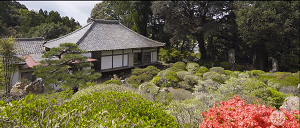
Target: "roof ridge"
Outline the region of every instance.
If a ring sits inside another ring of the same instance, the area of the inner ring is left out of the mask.
[[[48,43],[61,39],[70,35],[80,30],[81,30],[91,24],[93,22],[91,22],[82,27],[78,29],[67,34],[57,38],[47,41],[46,43]]]
[[[84,34],[76,43],[78,46],[80,43],[83,39],[90,31],[95,25],[95,22],[93,21],[89,23],[93,24],[89,27],[89,28]]]
[[[146,39],[154,42],[162,45],[164,45],[166,44],[155,40],[153,40],[138,33],[130,29],[124,25],[120,23],[119,23],[121,26],[136,34]]]
[[[37,39],[41,40],[44,40],[44,37],[36,37],[32,38],[13,38],[16,40],[39,40]],[[8,38],[1,38],[4,39],[10,39]]]
[[[90,19],[93,21],[98,23],[111,24],[118,24],[121,22],[118,20],[110,20],[96,19]]]

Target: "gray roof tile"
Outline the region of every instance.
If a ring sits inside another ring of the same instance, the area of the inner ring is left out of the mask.
[[[128,28],[121,24],[116,20],[100,20],[92,19],[94,20],[87,25],[71,33],[59,38],[52,40],[48,41],[45,45],[45,46],[50,48],[59,46],[59,44],[67,42],[74,43],[78,44],[80,49],[88,51],[97,51],[108,50],[125,49],[134,48],[153,47],[157,47],[164,46],[164,43],[152,40],[137,33]]]
[[[43,48],[43,43],[45,42],[44,38],[15,38],[15,44],[14,46],[16,50],[16,54],[19,55],[38,54],[42,54],[45,50]]]
[[[60,44],[65,43],[77,43],[89,29],[91,27],[92,23],[92,22],[84,26],[79,29],[76,30],[70,33],[58,38],[51,40],[47,41],[47,43],[43,45],[46,47],[52,48],[55,47],[59,47]]]

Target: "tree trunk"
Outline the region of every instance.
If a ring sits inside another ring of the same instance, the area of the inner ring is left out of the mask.
[[[266,47],[265,43],[260,43],[254,46],[256,47],[254,47],[255,53],[255,57],[256,57],[254,61],[255,68],[261,70],[266,71],[268,64],[268,53],[266,51]]]
[[[200,32],[197,36],[197,40],[199,48],[199,50],[201,54],[201,59],[206,60],[207,58],[206,50],[204,40],[204,32]]]

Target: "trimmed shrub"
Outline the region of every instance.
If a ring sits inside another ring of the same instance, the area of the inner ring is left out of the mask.
[[[257,78],[257,80],[259,80],[265,83],[266,85],[268,82],[268,80],[272,79],[276,79],[277,75],[276,77],[276,74],[272,73],[266,73],[259,75]]]
[[[148,81],[152,80],[152,78],[156,75],[157,75],[160,70],[158,69],[154,66],[149,66],[143,69],[141,69],[137,67],[133,69],[132,68],[132,73],[133,75],[128,78],[127,81],[128,83],[138,85],[144,82],[148,82]]]
[[[246,73],[243,72],[238,74],[238,78],[250,78],[250,76]]]
[[[158,86],[162,85],[162,81],[161,81],[159,76],[157,76],[153,77],[153,79],[149,82],[151,82]]]
[[[266,73],[264,71],[258,70],[252,70],[251,72],[251,76],[256,78],[260,75]]]
[[[212,67],[212,69],[211,67],[209,71],[211,72],[215,72],[221,74],[225,74],[224,68],[220,67]]]
[[[207,92],[216,91],[219,87],[223,86],[221,84],[217,82],[210,79],[203,81],[198,81],[198,83],[195,87],[194,90],[194,92],[198,93],[203,92]]]
[[[94,85],[90,88],[86,88],[84,92],[78,91],[80,92],[75,93],[76,97],[74,97],[70,100],[58,103],[54,97],[50,99],[42,97],[34,98],[37,96],[29,95],[19,101],[13,101],[7,104],[0,100],[0,106],[1,110],[0,114],[2,119],[0,123],[1,127],[47,127],[45,126],[54,127],[154,127],[152,126],[161,127],[179,127],[175,119],[175,118],[163,111],[161,107],[148,101],[139,95],[133,93],[125,92],[99,91],[101,92],[94,91]],[[121,88],[122,86],[113,85],[118,88]]]
[[[279,90],[281,87],[286,86],[282,84],[281,81],[280,81],[277,79],[269,79],[267,83],[267,85],[277,90]]]
[[[187,75],[184,77],[184,81],[188,82],[189,85],[193,86],[197,84],[197,82],[200,78],[198,76],[192,75]]]
[[[172,89],[169,93],[171,97],[172,100],[177,100],[181,101],[189,99],[192,99],[193,97],[192,93],[191,92],[184,89]]]
[[[180,71],[184,71],[186,68],[186,64],[183,62],[178,62],[174,63],[173,68],[177,71],[175,72]]]
[[[219,73],[213,72],[207,72],[203,74],[203,78],[206,80],[208,79],[212,79],[212,80],[220,83],[224,83],[225,81],[225,76],[220,75]]]
[[[178,87],[180,88],[187,89],[187,90],[192,88],[192,86],[186,81],[182,81],[178,83]]]
[[[177,71],[177,76],[179,79],[180,80],[184,80],[184,77],[188,75],[192,75],[192,73],[185,71],[179,71],[178,73]]]
[[[118,80],[109,80],[107,81],[106,81],[102,84],[112,84],[121,85],[121,82]]]
[[[231,64],[228,62],[222,62],[221,61],[220,66],[226,70],[232,69],[231,68]]]
[[[274,107],[279,108],[282,104],[284,101],[286,97],[284,93],[278,92],[277,90],[273,89],[269,89],[270,94],[267,99],[271,106],[276,106]]]
[[[242,72],[238,71],[235,71],[225,70],[225,74],[227,79],[231,79],[229,78],[232,77],[238,78],[238,74]]]
[[[281,92],[287,94],[294,94],[292,95],[300,97],[300,89],[293,86],[283,86],[285,87],[281,87],[279,90],[279,92]]]
[[[187,71],[193,73],[191,74],[195,74],[198,70],[200,66],[199,65],[199,64],[193,62],[189,62],[191,63],[188,63],[186,67]]]
[[[203,74],[201,73],[195,73],[197,74],[193,74],[198,77],[200,78],[198,79],[202,79],[203,78]]]
[[[141,94],[142,96],[150,101],[154,101],[157,94],[158,94],[159,88],[160,87],[158,87],[153,83],[149,82],[145,82],[141,84],[138,89],[142,94]]]
[[[274,79],[276,78],[271,79],[268,81],[268,85],[273,87],[277,89],[281,88],[279,87],[288,86],[292,86],[297,87],[299,82],[299,78],[292,76],[288,76],[284,77],[284,79]],[[273,85],[277,84],[276,85],[276,86]]]
[[[277,78],[281,80],[286,79],[284,78],[289,77],[293,76],[293,74],[289,72],[278,72],[274,73],[277,74]]]
[[[202,66],[201,65],[196,73],[202,73],[202,74],[210,71],[206,68],[207,67]]]
[[[160,91],[156,97],[156,100],[154,101],[157,101],[164,105],[169,105],[169,104],[172,100],[171,94],[169,92],[163,91],[161,93]]]
[[[236,78],[232,78],[225,82],[225,84],[221,87],[220,87],[218,91],[222,94],[227,95],[232,97],[232,96],[237,94],[248,95],[254,96],[253,100],[257,99],[270,105],[277,105],[282,104],[282,101],[276,99],[280,99],[285,98],[285,95],[280,95],[283,94],[279,92],[274,89],[270,88],[268,88],[266,84],[253,78],[242,78],[238,79]],[[272,97],[275,97],[273,100]]]
[[[201,123],[203,119],[201,115],[201,112],[203,112],[207,110],[202,102],[196,99],[187,99],[189,100],[180,101],[174,100],[165,108],[167,113],[168,113],[173,116],[180,125],[180,127],[187,128],[194,128],[198,127]]]
[[[171,70],[170,70],[166,69],[168,70],[163,70],[160,72],[159,72],[157,76],[160,77],[161,85],[159,85],[157,86],[164,87],[176,87],[179,81],[178,76],[177,78],[177,73],[175,71]],[[159,82],[154,82],[155,84]]]
[[[138,90],[143,93],[148,93],[153,94],[153,95],[158,93],[159,87],[158,87],[152,83],[150,82],[144,82],[146,83],[143,83],[139,86]]]

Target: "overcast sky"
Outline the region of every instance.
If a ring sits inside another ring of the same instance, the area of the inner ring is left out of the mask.
[[[57,11],[60,15],[61,17],[64,16],[68,16],[69,18],[73,17],[75,20],[79,22],[81,26],[83,26],[87,24],[87,20],[90,15],[92,8],[93,10],[94,5],[102,1],[16,1],[24,5],[29,9],[27,10],[33,10],[37,11],[40,9],[46,10],[49,12],[53,10],[53,11]]]

